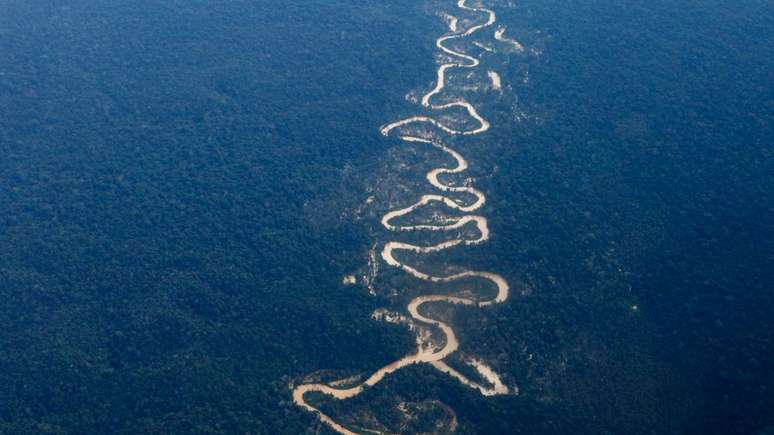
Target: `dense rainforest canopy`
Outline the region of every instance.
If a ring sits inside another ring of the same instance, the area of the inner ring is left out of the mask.
[[[411,351],[414,337],[406,330],[370,319],[373,310],[395,303],[382,292],[372,297],[363,285],[343,286],[341,277],[364,269],[378,230],[378,204],[363,208],[366,198],[384,185],[385,169],[408,163],[406,181],[427,169],[424,155],[378,134],[378,126],[416,110],[405,93],[428,87],[435,76],[434,41],[447,27],[433,12],[454,2],[321,0],[259,1],[0,1],[0,386],[0,433],[302,433],[320,428],[314,416],[292,405],[289,387],[311,372],[336,377],[368,372]],[[495,127],[463,144],[477,185],[487,193],[492,242],[465,254],[468,264],[502,272],[520,291],[509,303],[487,310],[452,310],[461,341],[494,362],[520,394],[486,399],[424,366],[403,371],[354,400],[323,406],[340,414],[380,412],[389,418],[395,395],[418,404],[436,398],[456,411],[459,433],[493,434],[630,433],[769,434],[774,428],[774,350],[770,331],[774,330],[774,155],[774,15],[769,2],[758,0],[664,1],[486,0],[530,52],[520,57],[490,56],[483,61],[509,84],[500,96],[489,96],[482,109]],[[431,407],[411,431],[427,430],[444,409]],[[408,284],[386,273],[380,283],[383,290]]]

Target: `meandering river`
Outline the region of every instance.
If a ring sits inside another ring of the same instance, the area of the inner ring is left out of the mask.
[[[486,218],[475,213],[487,202],[484,193],[470,186],[455,186],[441,181],[444,175],[463,173],[468,167],[468,162],[461,154],[443,143],[432,134],[416,127],[423,126],[437,129],[449,135],[469,136],[482,134],[490,128],[489,122],[480,115],[474,106],[463,98],[455,97],[449,102],[438,104],[432,102],[447,88],[447,72],[456,69],[475,69],[481,64],[478,58],[449,47],[451,41],[465,38],[493,26],[497,19],[495,12],[487,8],[468,5],[466,0],[459,0],[457,6],[464,13],[481,16],[465,29],[462,19],[446,14],[450,32],[436,39],[436,47],[452,60],[439,65],[434,88],[421,97],[421,106],[432,111],[447,111],[451,109],[464,109],[469,119],[449,125],[429,116],[414,116],[387,124],[379,130],[385,136],[395,134],[405,142],[424,144],[435,148],[450,156],[457,164],[452,167],[437,167],[426,174],[427,181],[438,192],[423,195],[418,201],[407,207],[390,211],[382,217],[381,224],[390,231],[399,232],[431,231],[456,232],[470,225],[475,226],[477,237],[466,238],[462,236],[432,245],[418,245],[396,241],[386,241],[381,251],[381,259],[388,265],[402,270],[418,279],[435,283],[446,283],[466,279],[480,279],[490,282],[497,292],[488,298],[466,294],[440,294],[420,296],[411,300],[407,307],[409,325],[421,325],[439,330],[444,336],[443,346],[439,347],[429,343],[425,335],[417,333],[416,351],[377,370],[357,385],[345,388],[319,383],[298,385],[293,390],[293,399],[296,405],[316,414],[322,422],[341,434],[355,433],[306,401],[307,393],[318,392],[339,400],[350,398],[377,384],[388,375],[413,364],[428,364],[486,396],[507,394],[515,389],[504,385],[496,371],[479,359],[469,357],[465,362],[473,367],[486,384],[473,381],[447,364],[444,360],[459,349],[459,343],[453,327],[423,312],[423,306],[438,303],[484,307],[504,302],[509,297],[509,284],[502,276],[491,272],[469,270],[449,275],[436,275],[401,261],[401,251],[428,254],[461,245],[473,245],[487,242],[490,234]],[[437,224],[398,225],[394,221],[432,203],[440,203],[452,210],[466,214],[456,218],[448,218]],[[500,27],[494,33],[495,39],[522,52],[523,48],[517,41],[504,37],[505,28]],[[499,90],[500,76],[490,72],[496,84]],[[471,125],[470,129],[459,125]]]

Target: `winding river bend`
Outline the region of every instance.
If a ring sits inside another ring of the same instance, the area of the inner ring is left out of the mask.
[[[377,370],[359,384],[346,388],[317,383],[297,385],[292,391],[295,404],[317,415],[322,422],[340,434],[356,434],[351,430],[339,423],[306,401],[306,393],[317,392],[341,400],[357,396],[367,388],[374,386],[388,375],[413,364],[428,364],[486,396],[506,394],[512,391],[501,380],[499,375],[481,360],[469,357],[465,362],[474,368],[484,382],[475,382],[443,361],[458,350],[459,344],[453,327],[422,312],[423,306],[435,303],[485,307],[504,302],[509,297],[509,285],[503,277],[491,272],[468,270],[449,275],[434,275],[400,260],[402,251],[418,254],[428,254],[459,246],[480,244],[489,240],[489,228],[485,217],[475,214],[486,202],[486,195],[472,187],[447,184],[441,181],[442,176],[463,173],[469,166],[462,155],[440,141],[430,132],[418,127],[429,127],[454,136],[478,135],[487,131],[491,126],[467,100],[457,97],[450,102],[434,104],[435,97],[446,89],[448,71],[455,69],[474,69],[480,65],[479,59],[447,46],[450,41],[468,37],[495,24],[497,16],[493,10],[478,6],[469,6],[467,0],[457,0],[458,9],[477,17],[469,27],[463,29],[457,17],[449,16],[449,32],[436,40],[436,47],[451,59],[438,67],[435,87],[421,98],[421,106],[433,111],[464,110],[468,116],[466,120],[449,125],[429,116],[415,116],[393,122],[382,127],[380,131],[385,136],[396,134],[402,141],[434,147],[451,157],[457,164],[452,167],[441,167],[433,169],[426,174],[427,181],[438,192],[424,195],[415,203],[407,207],[388,212],[381,218],[381,224],[388,230],[396,232],[434,231],[458,233],[464,227],[475,226],[477,236],[468,238],[462,236],[433,245],[418,245],[396,241],[387,241],[381,252],[381,259],[388,265],[399,269],[420,280],[435,283],[447,283],[468,279],[477,279],[487,281],[496,288],[496,294],[483,299],[468,292],[461,294],[440,294],[420,296],[410,301],[407,307],[410,318],[401,317],[401,321],[417,332],[417,326],[439,330],[445,336],[442,348],[428,343],[426,335],[418,333],[416,351]],[[443,219],[439,224],[398,225],[392,222],[434,202],[464,215],[460,217]],[[518,52],[524,48],[517,41],[503,37],[504,28],[497,28],[494,39],[509,45]],[[473,125],[469,128],[456,127],[459,125]],[[466,201],[458,199],[459,195],[470,200]]]

